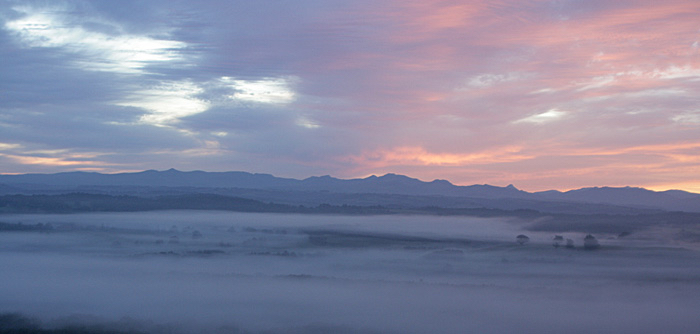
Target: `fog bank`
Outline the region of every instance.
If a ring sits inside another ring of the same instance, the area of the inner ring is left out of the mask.
[[[574,240],[574,249],[552,246],[553,233],[527,231],[527,223],[513,219],[418,216],[336,216],[177,211],[167,212],[58,215],[0,215],[0,221],[24,228],[0,231],[0,313],[17,312],[34,319],[47,329],[78,323],[135,331],[171,333],[217,332],[224,333],[502,333],[522,332],[551,333],[569,332],[580,333],[689,333],[700,327],[700,257],[697,251],[660,239],[648,244],[642,239],[597,235],[601,248],[590,251],[582,250],[584,233],[557,233]],[[531,241],[520,246],[514,237],[525,232]]]

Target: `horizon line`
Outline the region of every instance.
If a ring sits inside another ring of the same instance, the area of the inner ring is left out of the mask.
[[[161,172],[175,171],[185,173],[197,172],[210,173],[233,173],[237,172],[258,175],[269,175],[277,178],[298,180],[300,181],[316,177],[329,177],[341,180],[353,180],[366,179],[372,177],[383,177],[389,175],[393,175],[402,176],[423,182],[428,183],[436,181],[445,181],[454,186],[465,187],[479,185],[503,188],[512,187],[519,191],[523,191],[529,193],[536,193],[552,191],[557,191],[563,193],[570,191],[585,189],[608,188],[618,189],[625,188],[633,188],[642,189],[654,192],[678,191],[700,195],[700,192],[693,191],[675,188],[662,188],[651,186],[635,186],[631,185],[619,186],[598,185],[564,189],[528,190],[522,189],[516,186],[512,182],[504,186],[485,183],[462,184],[458,184],[446,179],[439,178],[428,181],[408,175],[391,172],[385,173],[381,175],[373,174],[364,177],[360,176],[356,177],[344,178],[333,176],[329,174],[321,175],[314,175],[302,178],[280,176],[270,173],[262,173],[237,170],[215,171],[208,171],[199,169],[191,170],[182,170],[171,168],[161,170],[155,169],[133,170],[125,170],[112,172],[108,172],[91,170],[82,170],[78,169],[70,171],[64,171],[48,173],[10,173],[0,172],[0,176],[40,175],[50,175],[72,173],[90,173],[104,175],[131,174],[141,173],[150,171]]]

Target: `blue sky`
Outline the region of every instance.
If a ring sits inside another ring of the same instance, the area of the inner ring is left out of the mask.
[[[0,173],[45,173],[80,170],[111,173],[155,169],[224,171],[239,170],[300,178],[324,174],[347,178],[395,172],[426,180],[447,179],[458,184],[513,184],[525,190],[568,189],[590,186],[642,186],[659,190],[674,188],[700,192],[700,20],[700,2],[689,1],[378,1],[3,1],[0,10]]]

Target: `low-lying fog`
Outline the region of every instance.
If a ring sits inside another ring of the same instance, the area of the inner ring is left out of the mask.
[[[557,233],[574,241],[574,248],[552,246],[553,233],[526,231],[524,223],[514,219],[418,216],[335,216],[183,211],[170,212],[0,216],[5,227],[0,233],[0,311],[6,319],[31,318],[45,328],[78,325],[112,330],[157,333],[623,333],[692,333],[700,327],[700,253],[696,250],[678,247],[676,243],[597,235],[601,248],[584,251],[582,233]],[[531,238],[522,246],[515,241],[520,233]]]

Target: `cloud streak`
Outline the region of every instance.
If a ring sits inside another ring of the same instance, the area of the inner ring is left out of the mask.
[[[83,24],[90,23],[113,33],[85,29],[83,26],[66,22],[66,14],[61,12],[70,10],[64,7],[37,9],[31,6],[19,6],[11,8],[16,12],[23,14],[21,18],[5,22],[5,29],[13,33],[24,47],[33,48],[41,48],[62,49],[68,52],[75,58],[73,65],[80,69],[92,71],[107,71],[121,73],[142,73],[149,64],[161,62],[172,62],[185,60],[181,50],[187,47],[186,43],[178,41],[168,40],[124,33],[123,28],[115,23],[95,18],[88,18]]]

